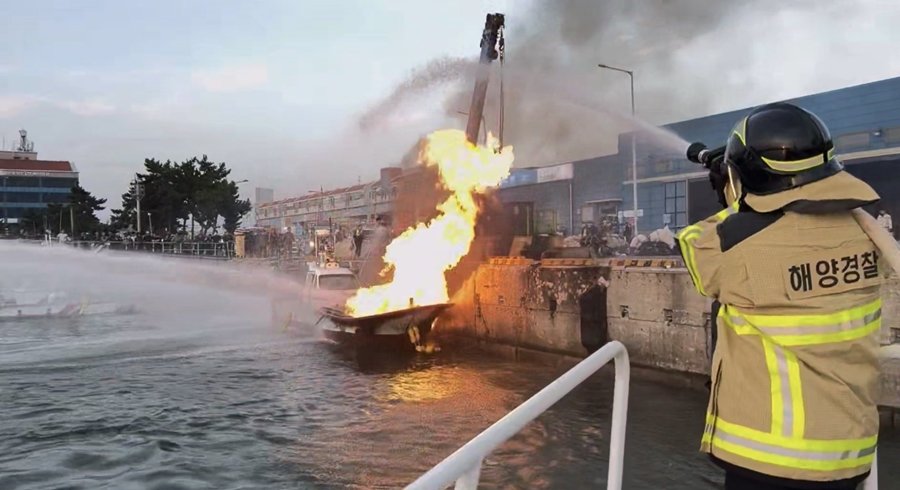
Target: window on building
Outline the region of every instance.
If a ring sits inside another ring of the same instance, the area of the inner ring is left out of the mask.
[[[893,144],[900,143],[900,127],[894,127],[883,130],[882,135],[883,139],[886,143]]]
[[[332,197],[330,197],[330,207],[333,208],[335,207],[335,199],[332,195]]]
[[[687,215],[686,184],[685,180],[676,182],[670,182],[665,184],[665,213],[663,219],[664,224],[668,224],[670,229],[677,230],[687,226]]]
[[[536,233],[553,233],[556,231],[557,223],[557,212],[554,210],[539,210],[536,214]]]
[[[77,180],[70,178],[65,178],[43,177],[41,180],[41,187],[64,188],[69,189],[73,187],[77,184]]]
[[[853,133],[840,136],[835,139],[835,146],[837,151],[842,151],[850,149],[856,149],[870,145],[870,134],[867,132],[862,132],[860,133]]]
[[[42,202],[47,203],[67,203],[69,200],[69,193],[43,193]]]
[[[7,214],[6,215],[7,218],[23,218],[29,210],[35,211],[35,209],[33,208],[9,207],[5,209]]]
[[[29,203],[41,203],[41,194],[34,192],[7,192],[5,198],[6,202]]]
[[[40,187],[40,179],[37,177],[22,177],[12,176],[7,178],[6,186],[11,187]]]

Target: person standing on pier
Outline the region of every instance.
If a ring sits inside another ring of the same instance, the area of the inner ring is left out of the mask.
[[[777,489],[854,490],[869,474],[875,453],[879,424],[876,402],[879,381],[878,338],[881,322],[881,279],[878,250],[851,214],[851,210],[880,200],[874,189],[849,174],[835,157],[833,141],[825,124],[815,115],[792,104],[778,103],[759,107],[738,122],[728,139],[723,163],[710,165],[711,181],[722,183],[728,206],[711,218],[682,229],[677,237],[684,262],[698,291],[722,304],[716,315],[718,336],[711,367],[712,383],[701,448],[725,473],[725,489]]]
[[[355,255],[357,259],[361,256],[362,245],[364,240],[364,234],[362,225],[360,223],[354,231],[353,236],[353,242]]]

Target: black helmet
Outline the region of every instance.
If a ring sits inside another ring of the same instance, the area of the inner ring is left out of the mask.
[[[789,103],[773,103],[756,108],[746,117],[737,123],[728,139],[725,154],[725,163],[733,167],[739,174],[742,186],[750,193],[761,195],[776,193],[823,179],[841,171],[844,167],[834,156],[834,145],[829,131],[822,121],[812,113]]]

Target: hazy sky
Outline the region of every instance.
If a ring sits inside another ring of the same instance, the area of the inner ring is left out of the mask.
[[[249,195],[253,186],[274,186],[287,193],[294,185],[278,181],[284,166],[302,167],[305,142],[316,141],[351,123],[349,119],[405,77],[411,69],[438,54],[477,55],[484,14],[495,5],[506,9],[505,2],[467,0],[448,2],[394,1],[177,1],[66,0],[2,1],[0,7],[4,22],[4,45],[0,52],[0,132],[9,146],[20,128],[27,128],[42,159],[69,159],[77,164],[85,187],[117,204],[126,184],[145,157],[181,159],[203,153],[232,165],[234,179],[249,179],[243,190]],[[296,182],[296,189],[356,182],[357,175],[321,175],[327,168],[304,168],[309,182]],[[363,179],[374,179],[381,165],[394,162],[367,162]]]
[[[442,98],[404,111],[396,127],[358,137],[357,117],[387,95],[415,69],[440,56],[475,58],[485,13],[497,10],[507,13],[509,46],[515,50],[517,24],[533,44],[543,31],[522,29],[536,0],[497,1],[481,0],[426,1],[396,0],[135,1],[119,0],[0,0],[5,41],[0,53],[0,132],[9,147],[21,127],[29,131],[41,158],[73,160],[81,172],[83,186],[117,206],[129,179],[146,157],[179,160],[204,153],[231,166],[235,180],[250,179],[241,189],[249,197],[254,186],[275,187],[277,197],[376,178],[379,167],[396,163],[418,134],[431,129]],[[897,75],[898,65],[894,58],[899,1],[859,0],[866,18],[837,16],[819,7],[819,14],[853,25],[835,34],[819,20],[804,22],[802,11],[782,13],[772,28],[744,25],[734,31],[710,29],[671,48],[681,54],[672,57],[688,74],[708,69],[706,79],[722,74],[732,83],[741,78],[741,53],[751,56],[752,67],[769,67],[770,72],[742,79],[764,87],[758,92],[708,93],[714,102],[708,107],[668,108],[647,117],[696,117],[710,110],[734,109],[772,96],[789,96]],[[638,99],[659,96],[667,80],[638,79]],[[786,27],[799,23],[802,31],[826,40],[807,48],[801,34],[786,35]],[[588,71],[592,84],[608,83],[620,100],[624,86]],[[630,16],[638,2],[606,0],[595,5],[612,4]],[[839,52],[843,59],[823,64],[834,44],[851,46]],[[746,38],[720,37],[733,31],[736,36],[767,36],[760,46],[747,45]],[[710,70],[693,53],[711,53],[716,64]],[[617,56],[609,62],[640,64],[640,59]],[[574,60],[588,69],[597,62],[592,56]],[[657,26],[637,36],[649,39],[663,27]],[[443,124],[464,125],[461,117],[441,120]],[[584,0],[579,8],[592,8],[595,2]],[[714,2],[684,1],[693,7]],[[787,36],[783,51],[776,36]],[[633,33],[616,34],[625,43]],[[508,64],[515,70],[513,55]]]

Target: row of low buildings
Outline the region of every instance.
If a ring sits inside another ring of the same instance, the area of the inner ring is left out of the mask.
[[[31,211],[41,211],[51,204],[68,204],[72,188],[78,184],[78,172],[73,163],[66,161],[57,161],[39,160],[32,143],[28,141],[26,133],[23,129],[20,133],[20,142],[15,150],[0,150],[0,222],[7,224],[16,224]]]
[[[647,232],[667,225],[674,231],[717,212],[717,202],[704,170],[662,143],[658,134],[640,132],[620,135],[617,154],[538,168],[518,168],[501,184],[497,194],[503,203],[516,235],[561,232],[577,232],[583,224],[607,218],[623,223],[633,216],[632,136],[635,136],[637,204],[637,224],[639,232]],[[848,171],[868,182],[883,197],[878,206],[893,214],[900,211],[900,195],[894,192],[900,179],[900,77],[797,98],[790,101],[814,112],[825,121],[833,135],[838,156],[843,160]],[[257,223],[278,227],[302,227],[331,220],[355,224],[381,214],[391,214],[401,171],[396,168],[383,169],[379,181],[257,205]],[[736,122],[752,109],[747,108],[666,125],[664,129],[676,134],[686,141],[704,141],[711,147],[721,145]]]
[[[401,169],[397,167],[382,168],[378,180],[326,191],[312,192],[305,195],[273,201],[271,191],[257,188],[257,198],[255,206],[256,220],[257,225],[278,228],[289,228],[295,231],[306,230],[316,226],[335,226],[354,227],[360,223],[371,222],[378,216],[393,214],[393,205],[398,193],[396,182],[401,174]]]

